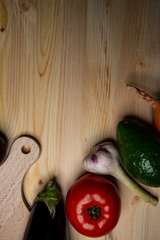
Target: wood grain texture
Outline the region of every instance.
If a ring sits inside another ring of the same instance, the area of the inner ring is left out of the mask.
[[[32,204],[33,199],[49,179],[55,176],[62,189],[64,199],[71,184],[83,173],[82,160],[90,151],[91,147],[97,143],[107,138],[116,139],[116,124],[127,115],[135,116],[152,123],[152,110],[147,104],[136,98],[134,94],[126,88],[126,83],[131,83],[145,90],[154,96],[159,96],[160,88],[160,70],[159,66],[160,58],[160,30],[159,26],[160,18],[160,0],[134,0],[112,0],[38,0],[0,0],[0,130],[6,134],[10,142],[19,135],[25,133],[33,135],[40,141],[42,148],[42,153],[37,163],[33,165],[26,176],[25,183],[28,188],[27,196],[28,202]],[[122,209],[120,221],[112,233],[100,239],[122,240],[126,239],[135,240],[159,240],[160,206],[153,207],[146,204],[135,196],[119,182],[117,182],[122,200]],[[89,239],[77,233],[68,223],[68,231],[67,236],[69,240]],[[160,195],[160,190],[149,188],[151,192],[158,196]],[[43,184],[38,184],[41,179]]]

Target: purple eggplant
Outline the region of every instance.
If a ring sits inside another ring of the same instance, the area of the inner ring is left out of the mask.
[[[23,240],[65,240],[65,231],[66,221],[65,216],[64,205],[62,201],[62,197],[59,190],[57,188],[54,180],[48,183],[43,191],[39,193],[34,202],[27,225],[24,235]]]
[[[1,165],[5,162],[6,158],[8,143],[8,141],[5,135],[1,132],[0,133],[0,165]]]

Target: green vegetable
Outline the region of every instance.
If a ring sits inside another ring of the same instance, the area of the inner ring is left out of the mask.
[[[135,121],[131,120],[124,120],[118,123],[117,130],[117,138],[119,150],[122,162],[124,167],[129,174],[136,180],[140,183],[150,186],[155,187],[160,187],[160,141],[149,129],[145,127],[141,124]]]

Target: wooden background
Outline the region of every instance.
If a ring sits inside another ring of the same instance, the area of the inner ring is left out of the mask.
[[[42,149],[41,155],[37,163],[32,166],[27,174],[25,181],[27,199],[30,205],[39,190],[43,187],[48,179],[56,176],[58,182],[61,186],[64,199],[70,186],[83,172],[82,160],[89,152],[93,145],[106,138],[116,139],[116,124],[127,115],[134,115],[152,123],[152,111],[151,107],[137,98],[133,92],[129,91],[126,87],[127,81],[147,91],[155,97],[160,96],[160,1],[156,0],[65,0],[0,0],[0,130],[5,133],[10,143],[21,134],[32,134],[40,141]],[[124,185],[117,181],[122,201],[122,208],[120,220],[113,232],[106,236],[98,239],[105,240],[160,240],[160,206],[154,207],[145,203],[129,191]],[[90,239],[79,234],[68,223],[67,228],[67,240],[85,240]],[[150,189],[156,196],[160,195],[160,189]],[[11,240],[3,238],[0,234],[0,240]],[[22,236],[25,227],[22,225]],[[41,185],[38,180],[42,180]]]

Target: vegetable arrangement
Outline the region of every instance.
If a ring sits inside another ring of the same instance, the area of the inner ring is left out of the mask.
[[[77,180],[72,186],[69,190],[66,199],[66,210],[68,218],[70,222],[77,231],[82,234],[89,237],[100,237],[110,232],[116,225],[118,221],[120,214],[120,198],[117,189],[113,183],[101,176],[96,175],[92,174],[86,174],[86,175]]]
[[[119,122],[117,129],[117,137],[118,149],[110,142],[106,142],[96,145],[90,154],[84,158],[83,163],[84,169],[92,174],[87,174],[74,183],[69,190],[66,199],[66,212],[69,220],[72,225],[77,231],[86,236],[93,237],[100,237],[112,231],[118,222],[120,215],[120,197],[113,183],[98,175],[111,175],[118,179],[130,189],[134,193],[146,202],[154,206],[158,205],[158,198],[143,189],[139,183],[153,187],[160,187],[160,139],[148,129],[136,121],[130,120],[124,120]],[[130,85],[127,85],[135,89],[139,97],[142,98],[152,106],[154,110],[153,118],[155,127],[160,133],[160,101],[154,99],[148,94],[141,90]],[[106,213],[105,209],[110,209],[110,211]]]
[[[65,217],[64,210],[62,202],[62,197],[60,193],[55,184],[55,180],[50,180],[43,191],[39,193],[34,202],[30,215],[26,229],[24,235],[23,240],[36,240],[34,239],[43,240],[64,240],[65,238]]]
[[[89,172],[96,173],[94,174],[106,175],[108,174],[113,176],[120,180],[125,185],[138,196],[142,198],[144,201],[149,203],[153,205],[157,205],[158,201],[156,197],[153,196],[144,190],[135,182],[131,180],[120,165],[120,157],[118,152],[116,148],[110,142],[106,142],[104,143],[96,146],[96,147],[92,153],[85,158],[83,164],[84,164],[84,168]]]
[[[134,193],[145,201],[154,206],[158,205],[158,199],[142,188],[138,183],[154,187],[160,187],[160,140],[150,130],[137,122],[132,120],[124,120],[119,122],[117,129],[117,137],[118,149],[110,142],[106,142],[96,145],[90,154],[84,158],[83,163],[84,169],[89,172],[75,182],[68,191],[66,198],[66,214],[72,226],[80,233],[88,237],[100,237],[106,235],[114,229],[118,222],[121,210],[121,204],[119,192],[113,183],[100,175],[111,175],[118,179],[130,189]],[[28,223],[23,240],[31,240],[35,239],[44,240],[48,240],[52,239],[59,240],[64,240],[65,226],[65,216],[60,194],[55,185],[54,181],[50,181],[44,190],[39,194],[35,200]],[[160,101],[153,98],[145,92],[131,85],[127,85],[135,90],[139,97],[143,99],[153,107],[154,111],[153,117],[154,121],[154,125],[158,132],[160,132]]]

